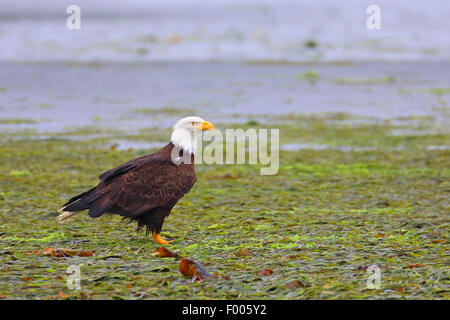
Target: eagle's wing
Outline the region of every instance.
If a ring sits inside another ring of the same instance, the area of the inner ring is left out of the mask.
[[[109,170],[101,174],[99,177],[100,180],[105,181],[109,180],[113,178],[121,175],[128,172],[129,171],[144,163],[150,163],[155,160],[156,160],[162,157],[161,156],[151,154],[153,155],[148,155],[137,158],[115,168]]]
[[[110,211],[125,216],[133,217],[138,216],[156,207],[171,207],[186,193],[191,189],[195,182],[196,178],[193,168],[186,165],[175,165],[169,156],[157,154],[138,158],[106,172],[100,176],[101,182],[97,188],[96,193],[100,196],[91,204],[89,214],[92,217],[96,217],[106,212]]]

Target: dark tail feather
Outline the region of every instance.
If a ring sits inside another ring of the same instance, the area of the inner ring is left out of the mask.
[[[88,204],[81,198],[79,198],[75,200],[62,208],[62,211],[75,212],[87,209],[89,209],[89,204]]]
[[[57,211],[62,212],[57,218],[58,222],[63,222],[77,213],[77,212],[88,209],[90,208],[89,201],[88,203],[90,197],[89,196],[90,193],[96,189],[94,188],[92,189],[76,196],[71,199],[61,207],[61,208]]]
[[[87,193],[83,193],[71,199],[58,210],[61,214],[57,216],[58,223],[62,223],[77,213],[77,212],[88,208],[88,206],[82,199],[82,197]]]
[[[61,207],[58,211],[65,211],[72,212],[84,210],[89,208],[89,205],[85,199],[81,199],[88,194],[96,188],[94,188],[86,192],[80,194],[76,196],[71,199]]]
[[[58,210],[60,211],[64,210],[63,209],[71,204],[85,195],[88,192],[83,192],[85,193],[82,193],[72,198],[67,202],[63,205],[61,209]]]
[[[87,195],[89,206],[89,216],[93,218],[100,217],[103,213],[107,212],[113,208],[115,203],[116,203],[121,191],[120,185],[110,186],[109,187],[101,190],[96,190],[91,194]]]
[[[104,213],[109,210],[110,206],[109,205],[109,199],[106,197],[102,198],[100,198],[90,205],[89,210],[89,216],[93,218],[99,217],[100,216]]]

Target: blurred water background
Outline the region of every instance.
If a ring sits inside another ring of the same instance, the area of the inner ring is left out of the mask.
[[[379,0],[375,3],[358,0],[334,1],[293,0],[201,1],[174,0],[164,1],[132,0],[128,1],[108,0],[48,0],[30,1],[0,0],[0,108],[1,130],[32,129],[38,131],[58,131],[91,125],[134,130],[154,125],[170,126],[181,114],[177,110],[201,115],[213,121],[230,122],[243,121],[258,114],[309,113],[318,112],[349,113],[362,116],[384,118],[431,115],[442,121],[447,121],[450,86],[450,2],[439,0],[422,2]],[[67,30],[66,25],[66,9],[71,3],[81,7],[81,30]],[[381,30],[368,30],[366,7],[376,3],[381,9]]]
[[[191,0],[170,0],[164,1],[130,0],[126,1],[112,0],[46,0],[30,1],[0,0],[0,59],[18,61],[133,61],[137,60],[154,61],[265,61],[270,60],[293,61],[345,61],[352,60],[415,61],[426,60],[441,61],[450,59],[450,2],[439,0],[419,1],[413,2],[405,0],[379,0],[372,2],[357,0],[338,1],[334,0],[264,0],[223,0],[219,1]],[[67,17],[66,8],[72,4],[79,5],[82,13],[82,28],[78,31],[68,31],[65,22]],[[381,7],[382,29],[378,31],[366,29],[366,9],[371,3]],[[304,45],[309,40],[317,43],[316,49]]]

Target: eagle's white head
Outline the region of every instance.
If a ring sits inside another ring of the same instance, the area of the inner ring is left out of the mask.
[[[191,154],[195,153],[196,143],[194,133],[207,130],[212,130],[214,129],[213,125],[209,122],[197,116],[191,116],[179,120],[175,125],[171,136],[171,141],[175,147],[178,147]]]

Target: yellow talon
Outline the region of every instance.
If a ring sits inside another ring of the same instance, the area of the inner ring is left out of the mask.
[[[156,243],[163,245],[165,244],[169,244],[174,241],[173,240],[171,241],[164,240],[159,233],[154,232],[152,233],[153,239]]]

